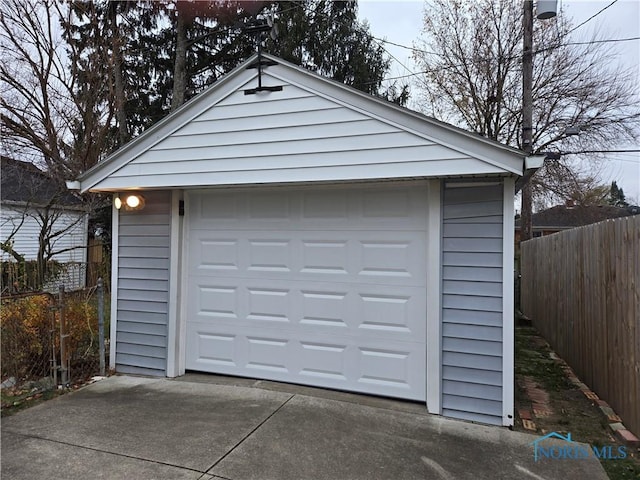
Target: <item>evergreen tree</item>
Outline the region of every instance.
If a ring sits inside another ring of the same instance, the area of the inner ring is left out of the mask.
[[[610,189],[608,201],[609,205],[621,207],[628,207],[629,205],[625,198],[625,195],[622,188],[619,188],[616,181],[612,181]]]
[[[390,62],[384,54],[384,48],[375,42],[369,31],[368,25],[359,23],[357,16],[357,2],[321,0],[306,0],[297,8],[291,8],[291,2],[277,2],[275,13],[279,32],[275,40],[267,40],[267,50],[284,59],[313,71],[371,94],[377,94],[380,90],[383,78],[389,68]]]
[[[263,2],[175,0],[98,1],[79,0],[72,3],[77,23],[64,26],[68,39],[75,49],[74,58],[78,59],[78,72],[88,77],[90,73],[108,81],[109,91],[105,98],[113,108],[117,126],[113,133],[113,144],[121,145],[212,84],[256,51],[255,38],[242,29],[249,21],[269,16],[275,20],[279,33],[275,39],[268,38],[264,43],[264,50],[323,75],[369,93],[377,94],[401,104],[405,103],[409,93],[406,86],[399,89],[394,85],[381,92],[381,84],[390,64],[382,46],[375,43],[367,25],[357,22],[357,2],[318,0]]]

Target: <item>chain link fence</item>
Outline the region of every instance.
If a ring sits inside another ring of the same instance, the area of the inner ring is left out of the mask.
[[[37,293],[3,297],[1,301],[0,316],[1,393],[3,410],[47,391],[65,388],[84,383],[94,376],[105,375],[108,362],[109,340],[108,336],[109,328],[108,295],[104,292],[103,283],[99,279],[97,287],[68,291],[61,285],[58,293]]]

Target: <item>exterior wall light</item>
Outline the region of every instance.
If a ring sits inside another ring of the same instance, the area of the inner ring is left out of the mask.
[[[125,205],[131,209],[134,209],[141,208],[143,203],[142,197],[138,195],[128,195],[125,200]]]
[[[143,208],[145,204],[145,201],[143,196],[139,194],[128,194],[124,197],[124,201],[118,194],[114,199],[114,204],[115,208],[119,210],[123,207],[128,211],[135,210],[139,210]]]

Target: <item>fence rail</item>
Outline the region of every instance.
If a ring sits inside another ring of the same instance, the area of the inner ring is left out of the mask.
[[[622,418],[626,426],[636,433],[640,431],[640,318],[640,215],[602,222],[527,241],[521,245],[521,310],[532,319],[533,323],[554,349],[595,392],[609,403]]]

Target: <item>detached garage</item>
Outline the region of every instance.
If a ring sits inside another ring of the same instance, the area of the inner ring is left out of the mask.
[[[522,153],[315,75],[278,58],[264,55],[259,69],[255,56],[151,129],[84,174],[75,184],[82,191],[113,192],[113,237],[111,366],[119,372],[175,377],[189,370],[274,380],[422,401],[432,413],[492,424],[513,424],[513,201],[516,179],[524,174],[527,162]]]

